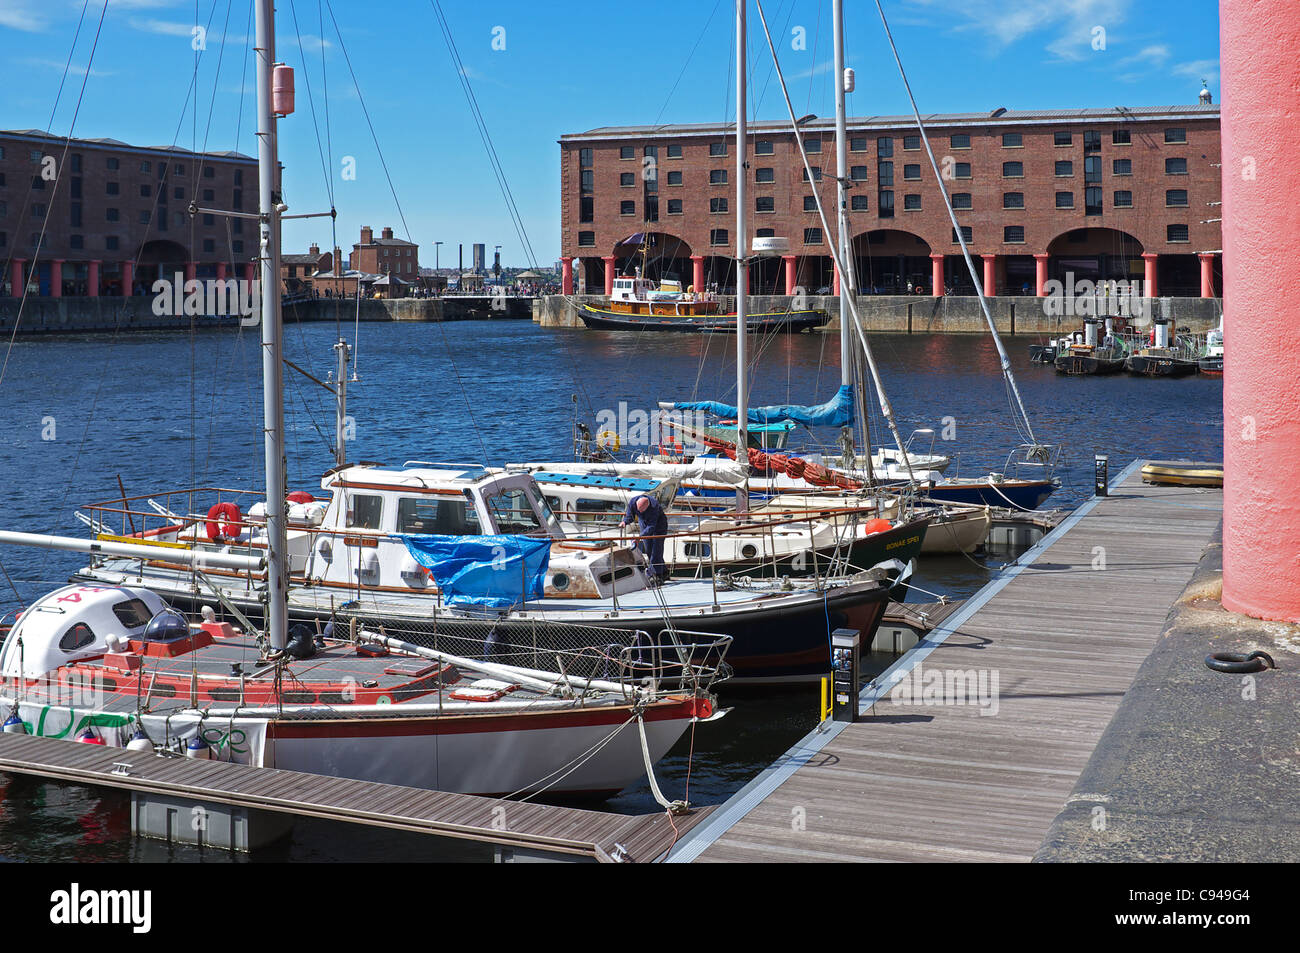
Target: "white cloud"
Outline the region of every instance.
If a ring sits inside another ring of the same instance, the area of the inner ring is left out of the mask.
[[[1010,10],[1004,0],[909,0],[915,5],[927,7],[931,12],[931,22],[960,31],[974,31],[984,34],[1003,48],[1040,33],[1050,37],[1044,48],[1058,59],[1079,61],[1094,53],[1093,43],[1099,27],[1108,35],[1126,19],[1132,0],[1023,0]]]
[[[74,64],[68,65],[63,62],[51,59],[27,58],[23,61],[29,64],[48,68],[62,73],[65,67],[71,75],[83,76],[87,75],[87,67]],[[110,72],[92,68],[89,72],[92,77],[100,77],[114,75]]]
[[[1176,64],[1171,71],[1172,75],[1197,80],[1204,80],[1209,83],[1217,83],[1219,78],[1219,59],[1203,59]]]
[[[133,18],[128,21],[130,27],[139,31],[168,36],[182,37],[189,41],[194,37],[194,24],[149,18]],[[299,37],[278,37],[278,48],[301,46],[305,52],[320,52],[321,48],[329,49],[333,47],[329,41],[313,34],[303,34],[299,44]],[[252,40],[249,36],[237,34],[224,34],[214,29],[207,29],[206,34],[206,42],[209,46],[224,42],[232,44],[246,44]],[[135,0],[135,2],[144,3],[149,0]]]
[[[0,27],[5,27],[26,32],[39,32],[45,29],[47,22],[43,16],[33,11],[29,0],[0,0]]]

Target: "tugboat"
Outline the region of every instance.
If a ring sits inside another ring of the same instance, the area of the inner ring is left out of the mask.
[[[1154,326],[1149,346],[1134,351],[1126,360],[1125,366],[1129,373],[1147,376],[1183,377],[1197,373],[1198,361],[1194,350],[1181,341],[1171,346],[1169,342],[1169,330],[1170,318],[1157,316],[1153,320]]]
[[[639,274],[634,277],[615,277],[608,307],[600,308],[583,303],[578,311],[587,328],[602,330],[637,330],[734,333],[736,326],[736,313],[722,313],[720,298],[711,292],[697,292],[692,285],[683,291],[678,281],[665,280],[657,285]],[[825,325],[830,318],[826,311],[806,309],[772,313],[747,313],[746,328],[751,333],[775,332],[802,332]]]
[[[1106,336],[1098,345],[1097,333],[1098,317],[1085,319],[1084,341],[1080,342],[1076,340],[1061,348],[1054,361],[1055,368],[1058,373],[1074,376],[1117,373],[1124,368],[1127,352],[1121,339],[1114,333],[1110,317],[1106,319]]]
[[[1198,368],[1200,373],[1208,376],[1223,377],[1224,358],[1223,327],[1221,318],[1219,327],[1210,330],[1207,334],[1205,348],[1198,361]]]

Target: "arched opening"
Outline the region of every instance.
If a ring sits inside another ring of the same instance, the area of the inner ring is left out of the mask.
[[[1143,249],[1141,242],[1127,233],[1117,229],[1093,227],[1072,229],[1057,236],[1048,246],[1048,277],[1068,285],[1071,275],[1075,281],[1141,280],[1144,274]]]
[[[929,290],[932,275],[931,248],[925,240],[910,232],[894,229],[879,229],[856,235],[853,240],[854,270],[860,294],[906,294]]]
[[[669,233],[657,232],[638,232],[628,236],[614,246],[612,250],[618,275],[636,275],[639,268],[641,276],[655,282],[666,280],[679,281],[683,289],[692,283],[691,247],[683,240]]]
[[[153,282],[159,278],[171,280],[177,272],[184,275],[189,253],[185,247],[174,241],[159,239],[144,242],[136,256],[135,281],[148,289]]]

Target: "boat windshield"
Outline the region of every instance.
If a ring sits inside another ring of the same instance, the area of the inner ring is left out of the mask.
[[[510,489],[489,497],[486,501],[488,509],[496,526],[496,532],[503,534],[545,535],[545,532],[526,493],[521,489]]]
[[[477,535],[482,532],[477,513],[464,499],[442,499],[422,497],[399,498],[397,526],[399,534],[470,535]]]

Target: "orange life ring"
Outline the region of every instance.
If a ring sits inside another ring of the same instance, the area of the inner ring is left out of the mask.
[[[242,519],[242,514],[238,505],[232,502],[221,502],[213,505],[207,513],[206,531],[208,538],[213,541],[228,540],[234,540],[240,535],[243,526]]]

